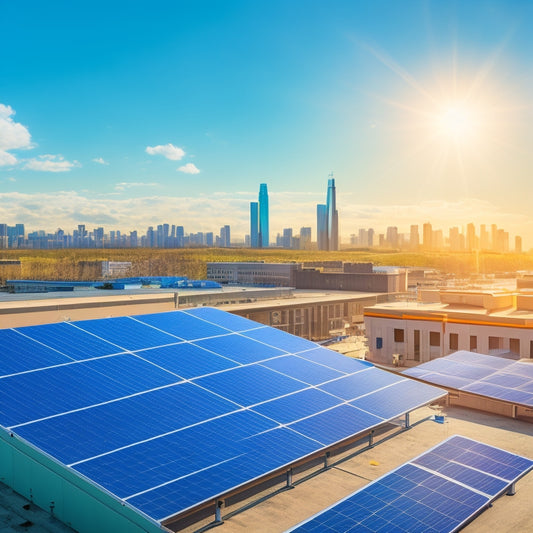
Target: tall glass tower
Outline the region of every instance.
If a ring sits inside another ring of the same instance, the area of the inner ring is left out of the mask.
[[[260,184],[259,197],[259,247],[265,248],[269,247],[269,212],[268,195],[267,184],[262,183],[264,184]]]
[[[331,177],[328,181],[327,200],[326,204],[317,204],[317,246],[319,250],[328,250],[333,251],[339,249],[338,228],[338,212],[336,208],[336,193],[335,180]]]
[[[339,249],[338,232],[338,212],[336,208],[336,193],[335,180],[331,177],[328,181],[327,202],[328,230],[328,248],[330,251]]]
[[[259,248],[259,206],[258,202],[250,202],[250,246],[253,248]]]

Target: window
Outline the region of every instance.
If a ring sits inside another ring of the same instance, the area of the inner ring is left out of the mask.
[[[513,354],[520,354],[520,340],[511,338],[510,340],[509,338],[509,351]]]
[[[475,352],[477,351],[477,336],[470,336],[470,351]]]
[[[449,346],[450,350],[458,350],[458,334],[456,333],[450,333],[449,342]]]
[[[382,337],[377,337],[376,340],[376,349],[382,349],[383,344],[383,340]]]
[[[436,347],[440,346],[440,332],[430,332],[429,342],[430,346],[436,346]]]
[[[414,360],[419,362],[420,358],[420,330],[414,330]]]
[[[404,330],[402,329],[394,329],[394,342],[403,343],[404,341]]]
[[[489,350],[499,350],[503,349],[503,338],[501,337],[495,337],[489,336],[489,347],[488,345]]]

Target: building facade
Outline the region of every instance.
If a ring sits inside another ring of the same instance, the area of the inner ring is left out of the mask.
[[[524,294],[454,291],[440,291],[440,302],[431,303],[413,302],[391,303],[365,308],[364,318],[369,348],[369,358],[376,363],[393,364],[399,357],[404,365],[411,366],[462,350],[515,358],[533,358],[533,295]]]
[[[258,206],[259,208],[259,247],[264,248],[268,248],[270,243],[269,240],[269,202],[267,184],[264,183],[260,185]]]

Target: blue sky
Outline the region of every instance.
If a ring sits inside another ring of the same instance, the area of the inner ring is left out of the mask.
[[[315,204],[325,201],[328,173],[336,177],[342,241],[361,227],[374,227],[378,232],[393,224],[406,233],[410,224],[432,221],[435,227],[463,226],[469,222],[501,225],[533,246],[530,201],[532,195],[533,85],[533,4],[527,0],[450,2],[434,1],[168,1],[16,2],[0,0],[3,23],[0,39],[0,223],[26,223],[27,229],[70,230],[79,223],[127,231],[165,222],[184,225],[186,231],[215,231],[228,223],[237,238],[248,232],[248,205],[264,181],[269,185],[272,238],[285,227],[315,226]]]

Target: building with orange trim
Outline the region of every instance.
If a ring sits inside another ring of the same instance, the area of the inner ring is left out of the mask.
[[[432,292],[430,297],[422,292],[417,302],[399,302],[379,304],[365,308],[364,315],[369,351],[368,358],[377,363],[411,366],[453,353],[458,350],[463,350],[515,358],[533,358],[533,292],[485,291],[460,291],[442,290]]]

